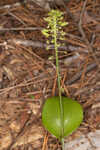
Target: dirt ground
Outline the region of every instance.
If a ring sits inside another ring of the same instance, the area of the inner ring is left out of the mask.
[[[46,23],[43,18],[47,16],[48,11],[38,5],[31,0],[27,1],[21,1],[25,3],[21,3],[17,0],[6,0],[4,1],[0,1],[0,150],[61,150],[61,146],[58,140],[53,136],[46,131],[42,125],[41,120],[41,112],[43,104],[46,98],[51,96],[58,95],[57,82],[57,77],[55,65],[55,59],[53,45],[48,45],[52,48],[48,51],[46,49],[46,38],[42,35],[41,30],[46,27]],[[71,135],[65,139],[65,142],[76,138],[83,134],[100,129],[100,64],[100,4],[100,0],[88,0],[82,1],[70,0],[69,3],[60,6],[52,4],[50,9],[54,8],[59,9],[64,13],[65,22],[66,20],[69,24],[63,29],[66,33],[66,37],[64,43],[66,45],[59,48],[59,60],[61,76],[61,84],[64,91],[63,95],[70,97],[76,100],[83,106],[84,112],[84,119],[81,125],[78,130]],[[53,56],[52,60],[48,59]]]

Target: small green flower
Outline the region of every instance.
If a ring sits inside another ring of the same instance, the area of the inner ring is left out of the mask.
[[[47,29],[43,29],[42,32],[42,34],[46,36],[47,39],[49,37],[48,30]]]
[[[54,58],[54,56],[50,56],[49,55],[48,60],[53,60]]]
[[[65,34],[66,34],[63,30],[62,28],[67,25],[68,25],[68,22],[64,22],[63,19],[64,21],[63,13],[58,10],[52,10],[48,13],[48,17],[44,18],[44,19],[48,24],[47,28],[42,30],[43,35],[45,35],[47,39],[47,44],[49,45],[50,43],[54,44],[55,40],[54,40],[56,36],[57,42],[56,40],[57,44],[57,48],[58,47],[61,45],[59,44],[58,43],[58,39],[60,40],[64,40],[65,38]]]

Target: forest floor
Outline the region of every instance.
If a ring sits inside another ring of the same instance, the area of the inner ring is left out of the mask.
[[[60,150],[61,146],[58,140],[53,136],[46,131],[42,125],[41,120],[41,114],[42,106],[46,98],[51,96],[58,95],[57,84],[57,76],[55,66],[55,62],[54,49],[46,50],[46,38],[42,35],[41,30],[46,27],[46,23],[43,18],[46,17],[48,12],[33,2],[31,1],[27,2],[24,4],[20,4],[18,0],[15,1],[11,0],[7,0],[5,1],[0,1],[0,150],[24,150]],[[66,141],[70,141],[83,134],[100,129],[100,68],[100,0],[92,0],[76,2],[76,0],[71,0],[65,7],[59,5],[59,9],[64,13],[64,17],[68,24],[64,29],[66,33],[66,37],[64,42],[65,46],[59,48],[59,60],[61,76],[61,85],[64,90],[63,95],[69,97],[78,101],[82,106],[84,110],[84,119],[81,125],[78,130],[64,140]],[[52,60],[48,59],[53,56]]]

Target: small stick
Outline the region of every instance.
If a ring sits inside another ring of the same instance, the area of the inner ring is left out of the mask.
[[[83,38],[83,39],[85,42],[87,46],[89,51],[92,55],[95,60],[96,63],[99,67],[99,63],[94,53],[92,46],[92,44],[90,44],[83,29],[82,26],[82,19],[85,11],[86,5],[88,0],[85,0],[83,6],[80,17],[80,20],[78,26],[80,32]]]
[[[64,84],[69,85],[70,85],[74,83],[78,80],[79,80],[84,70],[81,71],[77,73],[69,80]],[[86,74],[90,71],[96,68],[97,66],[97,64],[95,63],[88,65],[86,69],[85,74]]]

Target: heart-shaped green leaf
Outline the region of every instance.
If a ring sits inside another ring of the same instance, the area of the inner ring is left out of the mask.
[[[60,139],[60,138],[64,138],[64,137],[69,135],[70,134],[78,128],[78,127],[82,121],[83,119],[83,110],[80,104],[76,101],[66,97],[62,97],[62,101],[64,116],[64,135],[65,136],[61,137],[61,131],[62,127],[60,115],[60,110],[59,97],[57,96],[49,98],[48,98],[45,103],[43,107],[42,116],[42,120],[43,124],[48,131],[52,134],[56,136],[56,137]]]

